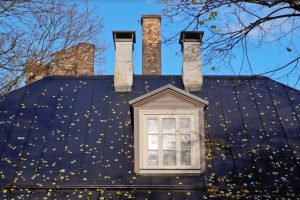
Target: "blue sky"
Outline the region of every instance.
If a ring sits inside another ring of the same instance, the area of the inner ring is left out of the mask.
[[[112,31],[119,30],[130,30],[136,32],[136,42],[134,46],[133,62],[135,74],[142,74],[142,68],[142,29],[140,21],[142,15],[149,14],[159,14],[162,9],[160,4],[156,4],[146,0],[145,1],[141,0],[133,1],[134,0],[124,1],[114,0],[110,1],[104,0],[96,0],[94,1],[100,16],[104,18],[105,29],[103,33],[102,37],[108,42],[109,48],[106,53],[106,63],[102,66],[105,70],[105,74],[113,74],[114,70],[114,63],[115,55],[112,35]],[[166,59],[173,57],[171,51],[166,51],[164,46],[162,50],[162,66],[170,65],[170,62]],[[180,74],[179,64],[176,63],[176,67],[171,70],[166,67],[162,67],[162,74]]]
[[[136,43],[134,47],[133,62],[135,74],[141,74],[142,68],[142,28],[140,22],[141,16],[147,14],[161,14],[162,9],[162,5],[155,0],[94,0],[90,0],[88,4],[96,6],[97,15],[103,17],[105,26],[103,33],[101,38],[107,42],[109,46],[105,54],[106,56],[106,63],[100,67],[105,70],[105,74],[114,74],[114,64],[115,54],[112,36],[112,31],[119,30],[131,30],[136,32]],[[254,70],[255,74],[267,71],[273,67],[279,66],[287,62],[290,57],[286,50],[287,44],[277,43],[259,49],[253,48],[248,52],[251,54],[251,63]],[[173,74],[176,75],[181,74],[182,59],[181,56],[180,46],[177,42],[171,45],[162,45],[162,74],[167,75]],[[239,68],[241,61],[241,56],[239,52],[237,52],[235,60],[233,60],[233,69],[227,66],[216,66],[218,70],[212,71],[210,66],[204,66],[203,72],[207,75],[213,74],[224,75],[228,75],[239,74]],[[168,20],[163,17],[162,20],[161,35],[168,35],[182,30],[184,26],[183,24],[179,24],[168,26],[163,25]],[[297,73],[293,73],[289,80],[289,84],[293,86],[300,74],[300,68]],[[241,74],[250,74],[249,68],[245,67]],[[281,74],[280,73],[271,77],[274,79],[279,78]],[[283,78],[278,81],[287,84],[287,80]],[[294,87],[300,89],[300,82]],[[99,66],[96,66],[96,71],[100,70]],[[295,51],[291,53],[300,53]]]

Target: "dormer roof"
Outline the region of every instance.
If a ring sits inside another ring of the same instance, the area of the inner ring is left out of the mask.
[[[195,103],[198,103],[204,107],[206,107],[207,106],[209,102],[208,101],[203,99],[200,97],[194,95],[176,87],[170,84],[167,84],[163,86],[150,92],[136,98],[129,101],[129,104],[134,106],[137,104],[143,104],[144,101],[150,98],[154,98],[165,92],[172,91],[183,98],[183,100],[194,100]]]

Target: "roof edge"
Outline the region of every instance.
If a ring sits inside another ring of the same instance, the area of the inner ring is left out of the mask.
[[[113,74],[109,75],[72,75],[68,76],[64,75],[52,75],[44,77],[43,79],[86,79],[95,79],[110,78],[114,76]],[[230,78],[257,79],[266,79],[270,77],[258,75],[238,75],[240,76],[232,75],[203,75],[203,78]],[[134,74],[134,78],[140,78],[151,77],[159,79],[169,78],[168,77],[180,78],[183,76],[179,74],[175,75],[148,75]]]

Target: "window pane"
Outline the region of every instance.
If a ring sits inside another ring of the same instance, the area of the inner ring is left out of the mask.
[[[163,135],[163,149],[166,150],[175,150],[176,148],[176,135]]]
[[[151,166],[158,166],[158,151],[148,151],[148,165]]]
[[[153,119],[148,119],[148,133],[158,133],[158,120],[155,118],[151,118]]]
[[[157,150],[158,148],[158,135],[148,135],[148,149],[151,150]]]
[[[185,150],[181,151],[181,165],[191,165],[191,151],[189,150]]]
[[[190,135],[186,134],[182,134],[181,136],[180,134],[180,148],[183,149],[188,149],[188,151],[191,147],[191,144]]]
[[[191,132],[190,127],[190,119],[188,118],[181,118],[180,121],[180,133],[187,134],[185,133],[189,133]]]
[[[175,118],[163,118],[163,133],[175,133],[175,126],[176,128],[175,123]]]
[[[176,165],[176,151],[163,151],[163,165],[168,166],[172,166]]]

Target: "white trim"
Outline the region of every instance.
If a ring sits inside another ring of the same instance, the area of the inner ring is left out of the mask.
[[[181,94],[197,101],[207,106],[209,102],[199,97],[189,93],[174,86],[170,84],[168,84],[164,86],[150,92],[141,96],[136,98],[129,101],[129,104],[132,105],[147,98],[163,91],[167,89],[170,89],[175,91]]]
[[[200,131],[199,113],[200,109],[162,109],[158,110],[152,109],[154,110],[139,110],[139,123],[140,123],[138,132],[139,136],[139,141],[135,141],[139,143],[139,161],[136,160],[134,161],[139,163],[138,170],[136,170],[137,173],[145,175],[158,174],[198,174],[203,172],[200,160],[206,158],[200,158],[201,155],[200,134],[205,134]],[[162,131],[162,117],[170,117],[176,119],[176,166],[163,166],[163,162]],[[179,119],[182,118],[189,118],[191,121],[191,133],[190,137],[191,141],[191,166],[181,166],[181,157],[180,146]],[[148,166],[148,144],[147,121],[147,120],[151,118],[158,118],[158,142],[159,166]]]

